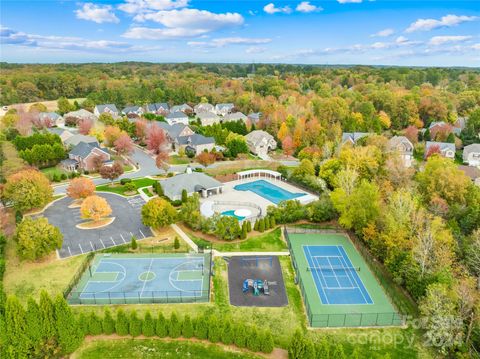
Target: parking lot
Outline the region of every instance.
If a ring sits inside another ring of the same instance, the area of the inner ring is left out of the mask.
[[[72,203],[72,199],[67,197],[60,199],[53,204],[40,215],[48,218],[49,222],[59,228],[63,235],[63,243],[62,247],[58,252],[60,258],[66,258],[68,257],[130,243],[132,236],[140,240],[152,235],[150,228],[144,225],[141,220],[141,208],[145,203],[143,199],[139,196],[128,198],[108,193],[99,193],[98,195],[106,199],[112,209],[111,217],[115,217],[114,222],[105,227],[96,229],[78,229],[76,225],[85,221],[80,214],[80,208],[69,208],[68,206]]]

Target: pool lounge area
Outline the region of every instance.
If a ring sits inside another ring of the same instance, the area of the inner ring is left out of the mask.
[[[293,193],[274,184],[262,179],[251,182],[240,184],[235,186],[234,189],[238,191],[250,191],[268,200],[277,205],[282,201],[295,199],[301,197],[305,195],[305,193]]]

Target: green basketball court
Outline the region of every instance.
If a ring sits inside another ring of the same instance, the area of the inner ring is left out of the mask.
[[[349,327],[402,325],[402,319],[391,303],[377,280],[360,254],[346,235],[338,233],[294,233],[298,231],[287,229],[286,237],[289,245],[299,285],[301,289],[307,311],[309,322],[312,327]]]

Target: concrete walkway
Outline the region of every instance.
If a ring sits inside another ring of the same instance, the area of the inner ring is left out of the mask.
[[[198,247],[190,238],[186,233],[175,224],[171,224],[171,226],[174,230],[195,252],[198,252]]]

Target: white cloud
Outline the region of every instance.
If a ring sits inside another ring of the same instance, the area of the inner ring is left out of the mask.
[[[337,0],[340,4],[351,3],[360,3],[363,1],[361,0]]]
[[[472,44],[471,49],[476,50],[480,50],[480,43],[477,43],[473,45]]]
[[[126,0],[126,2],[118,6],[119,9],[127,13],[131,14],[135,14],[145,12],[167,10],[182,8],[188,6],[189,0]]]
[[[249,47],[244,51],[248,54],[258,54],[266,52],[268,50],[264,47],[256,46],[252,46],[250,47]]]
[[[468,40],[472,38],[472,36],[435,36],[430,39],[429,44],[430,45],[437,46],[442,45],[448,43],[454,43],[463,42]]]
[[[189,46],[198,47],[215,47],[215,48],[228,46],[229,45],[252,45],[265,44],[271,42],[272,40],[268,38],[254,38],[232,37],[227,38],[219,38],[213,39],[209,41],[191,41],[187,43]]]
[[[79,19],[96,22],[97,23],[104,23],[108,22],[113,23],[117,23],[120,21],[117,17],[112,11],[112,7],[109,5],[98,5],[91,3],[86,3],[79,9],[75,10],[76,17]]]
[[[387,37],[393,35],[395,33],[394,29],[388,28],[381,30],[376,33],[371,35],[371,37]]]
[[[193,37],[203,35],[216,30],[229,27],[242,25],[244,21],[243,17],[237,13],[228,13],[218,14],[203,10],[185,8],[180,10],[161,11],[139,14],[134,18],[138,21],[145,21],[149,20],[161,24],[165,28],[156,28],[135,26],[126,31],[122,36],[127,38],[144,39],[153,39],[157,40],[170,38]]]
[[[316,7],[318,6],[313,5],[308,1],[303,1],[297,5],[296,10],[296,11],[306,13],[307,13],[324,10],[320,7]]]
[[[280,13],[284,13],[288,14],[292,12],[291,8],[289,6],[281,7],[277,7],[272,3],[268,3],[270,4],[265,5],[263,9],[266,13],[271,14]]]
[[[447,15],[440,18],[440,20],[434,19],[418,19],[408,27],[405,31],[408,33],[418,31],[429,31],[437,28],[446,27],[451,27],[455,26],[464,22],[474,21],[480,18],[476,16],[469,16],[461,15],[463,16],[453,15]]]
[[[152,48],[144,48],[140,46],[135,46],[129,43],[104,40],[91,40],[75,37],[53,36],[46,36],[21,32],[5,27],[0,27],[0,42],[3,44],[51,50],[65,50],[81,52],[91,52],[96,53],[100,52],[105,53],[121,53],[133,51],[142,51],[149,50]]]

